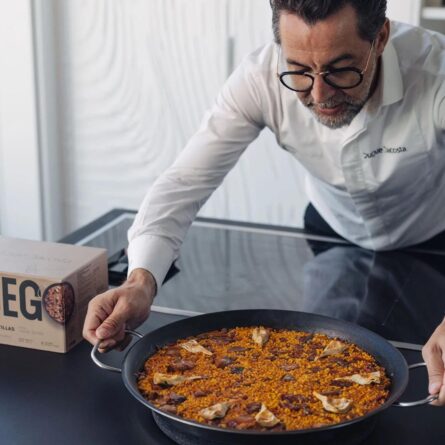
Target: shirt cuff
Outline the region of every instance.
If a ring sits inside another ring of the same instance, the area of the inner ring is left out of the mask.
[[[149,235],[142,235],[135,238],[129,242],[128,253],[129,264],[127,278],[134,269],[141,268],[147,270],[152,274],[156,282],[158,292],[161,287],[167,273],[176,257],[175,253],[168,243],[160,237]]]

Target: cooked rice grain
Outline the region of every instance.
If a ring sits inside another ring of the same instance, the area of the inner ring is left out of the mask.
[[[204,333],[161,348],[145,362],[144,370],[138,378],[138,386],[142,394],[155,406],[188,419],[225,428],[267,430],[254,420],[263,403],[281,422],[268,430],[298,430],[335,424],[361,416],[383,404],[389,395],[390,381],[383,368],[367,353],[355,345],[337,338],[333,339],[323,334],[288,330],[267,328],[270,335],[268,342],[261,346],[252,340],[252,332],[255,327],[241,327]],[[200,375],[206,377],[202,380],[190,381],[173,387],[154,385],[153,378],[154,373],[168,373],[173,369],[181,369],[181,363],[185,364],[182,376]],[[334,398],[352,399],[352,407],[346,413],[333,413],[325,410],[322,403],[314,396],[314,392]],[[200,411],[216,404],[231,402],[230,408],[222,419],[207,420],[200,415]],[[364,385],[334,379],[359,374],[367,374],[379,371],[381,376],[380,382]],[[332,340],[338,340],[348,345],[341,353],[320,358],[321,354]],[[191,353],[180,346],[183,342],[194,340],[214,354]]]

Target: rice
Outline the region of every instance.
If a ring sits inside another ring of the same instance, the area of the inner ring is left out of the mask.
[[[207,424],[228,428],[256,430],[297,430],[330,425],[359,417],[383,404],[389,395],[390,381],[385,371],[372,356],[353,344],[338,338],[333,339],[323,334],[289,330],[266,328],[268,337],[264,345],[253,340],[252,332],[259,327],[252,326],[214,331],[183,339],[161,348],[145,361],[144,368],[138,378],[138,388],[146,399],[156,407],[184,418]],[[315,394],[333,401],[346,399],[350,406],[345,412],[329,412],[323,405],[322,401]],[[365,375],[380,372],[379,383],[361,384],[342,379],[356,374]],[[208,413],[208,408],[220,403],[229,403],[230,407],[221,418],[205,418],[202,413]],[[263,426],[258,420],[258,414],[263,406],[280,421],[272,427]],[[176,379],[182,383],[158,385],[153,382],[155,374],[187,377]],[[211,354],[187,351],[182,345],[194,339]],[[323,356],[326,348],[334,339],[346,346],[331,355]]]

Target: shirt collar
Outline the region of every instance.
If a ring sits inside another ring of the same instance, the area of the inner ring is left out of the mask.
[[[397,102],[403,98],[403,82],[397,53],[391,41],[389,40],[381,57],[380,76],[379,83],[376,90],[373,95],[368,101],[365,106],[349,125],[345,133],[345,143],[350,141],[365,131],[370,120],[376,117],[383,106],[387,106]]]
[[[397,102],[403,98],[404,91],[402,74],[401,73],[398,56],[396,51],[390,39],[389,40],[382,55],[381,74],[380,99],[379,101],[381,106],[386,106]]]

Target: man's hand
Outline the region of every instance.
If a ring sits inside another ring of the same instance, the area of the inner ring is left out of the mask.
[[[422,350],[422,354],[427,366],[429,378],[429,390],[430,394],[439,394],[439,399],[431,404],[437,406],[445,406],[445,319],[436,329]]]
[[[100,340],[102,344],[98,352],[104,352],[118,346],[121,350],[129,343],[125,337],[125,329],[134,329],[147,319],[150,312],[150,308],[156,291],[156,283],[151,273],[143,269],[134,269],[126,282],[119,287],[98,295],[90,301],[83,329],[83,337],[94,345]]]

